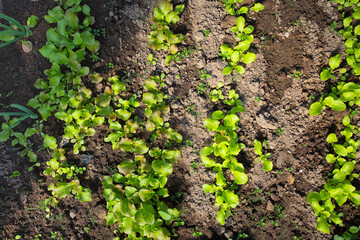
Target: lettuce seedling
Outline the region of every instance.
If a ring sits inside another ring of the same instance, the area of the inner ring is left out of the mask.
[[[271,153],[263,154],[262,149],[262,143],[256,139],[254,141],[254,149],[255,153],[259,156],[256,160],[257,161],[261,161],[263,164],[263,170],[267,171],[267,172],[271,171],[273,167],[273,163],[269,160],[268,159],[269,157],[270,159],[272,155]]]
[[[175,34],[170,30],[169,25],[172,24],[177,23],[180,19],[178,15],[183,11],[185,5],[177,5],[174,9],[172,5],[169,0],[160,0],[156,6],[154,12],[153,19],[155,23],[152,28],[152,31],[149,36],[149,45],[153,47],[156,51],[162,49],[166,51],[169,50],[169,53],[174,54],[178,51],[176,45],[180,43],[186,38],[181,34]]]

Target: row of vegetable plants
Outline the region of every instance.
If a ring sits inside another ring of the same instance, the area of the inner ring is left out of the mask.
[[[71,147],[74,154],[86,151],[86,138],[95,135],[97,127],[107,124],[111,132],[103,141],[111,143],[114,150],[118,149],[129,154],[118,166],[118,173],[103,178],[104,196],[107,203],[108,213],[106,219],[108,226],[117,223],[119,231],[128,235],[126,239],[169,239],[170,233],[163,225],[170,224],[180,217],[178,210],[169,208],[162,200],[170,195],[166,188],[167,178],[172,172],[174,162],[182,157],[179,149],[165,149],[162,144],[156,146],[155,142],[160,142],[166,139],[178,143],[182,142],[182,136],[171,127],[169,123],[164,121],[164,117],[171,109],[165,102],[167,97],[161,90],[164,85],[164,75],[152,76],[144,82],[144,92],[140,103],[136,94],[127,99],[127,82],[117,76],[110,77],[103,92],[96,96],[87,86],[102,82],[103,78],[98,74],[90,74],[90,68],[81,64],[86,57],[87,52],[96,53],[101,45],[95,38],[91,28],[95,21],[90,14],[90,8],[80,0],[62,1],[44,17],[47,22],[56,25],[47,31],[47,43],[39,50],[42,55],[50,60],[51,68],[45,71],[46,78],[36,80],[35,86],[41,93],[29,100],[28,105],[38,111],[42,118],[31,128],[26,129],[24,134],[14,131],[15,126],[27,118],[37,119],[38,115],[26,108],[16,104],[10,106],[23,111],[2,113],[6,121],[2,126],[1,140],[5,141],[11,137],[15,137],[11,144],[15,145],[20,144],[25,148],[21,155],[22,157],[27,154],[32,162],[36,162],[36,154],[27,143],[32,135],[39,133],[44,140],[43,147],[48,148],[53,158],[46,162],[47,167],[43,174],[53,177],[54,181],[47,188],[53,194],[45,202],[55,207],[61,199],[71,194],[83,202],[92,201],[90,189],[82,187],[78,175],[86,172],[86,167],[70,166],[66,156],[68,152],[67,147]],[[171,48],[170,53],[174,54],[178,41],[171,41],[176,35],[172,34],[168,25],[179,20],[178,14],[183,10],[184,5],[179,5],[174,9],[168,0],[160,0],[155,9],[154,20],[157,25],[156,34],[158,38],[152,40],[154,33],[149,34],[150,44],[155,50]],[[43,123],[53,117],[63,122],[65,143],[43,132]],[[166,34],[167,40],[161,39],[162,34]],[[150,139],[142,138],[150,133]],[[10,116],[21,116],[11,120]],[[154,143],[149,146],[148,140]],[[159,49],[159,44],[165,44]],[[142,114],[139,109],[145,109]],[[142,115],[147,119],[140,119]]]
[[[211,99],[214,103],[221,103],[230,108],[226,112],[219,110],[212,113],[210,118],[204,118],[204,125],[207,130],[215,132],[212,145],[204,147],[201,151],[201,158],[202,162],[206,168],[211,168],[216,174],[216,178],[215,183],[203,185],[203,190],[207,193],[215,193],[215,206],[220,207],[216,217],[219,223],[224,225],[227,219],[231,214],[231,208],[236,208],[239,204],[239,196],[233,191],[238,189],[238,185],[242,185],[247,183],[248,179],[245,169],[239,158],[240,151],[246,148],[244,144],[239,142],[238,134],[239,128],[238,124],[240,119],[238,113],[246,112],[238,95],[233,88],[224,97],[222,88],[223,84],[219,83],[217,88],[211,91],[210,95]],[[243,0],[234,0],[232,1],[220,1],[227,13],[236,17],[236,25],[231,28],[235,38],[238,42],[234,49],[225,44],[221,45],[219,56],[225,61],[227,65],[222,71],[223,75],[230,75],[234,70],[239,74],[244,74],[245,70],[244,65],[252,63],[256,58],[256,54],[250,51],[251,44],[255,38],[252,34],[254,28],[251,24],[246,26],[245,18],[249,11],[259,12],[265,8],[261,3],[255,3],[252,7],[242,6],[238,6]],[[262,146],[261,142],[255,139],[255,152],[260,155],[259,159],[263,162],[265,170],[270,171],[272,168],[272,162],[268,160],[262,153]],[[229,169],[233,177],[226,175],[227,169]]]
[[[320,114],[328,107],[336,111],[345,111],[346,113],[342,120],[342,128],[340,133],[333,132],[327,135],[326,141],[330,144],[331,150],[326,156],[326,161],[332,165],[335,169],[328,176],[324,188],[319,191],[315,191],[308,194],[307,200],[311,205],[317,217],[317,229],[322,232],[326,233],[330,233],[330,228],[332,223],[343,227],[343,213],[339,212],[341,206],[350,201],[356,209],[360,202],[360,191],[355,188],[354,181],[360,176],[355,170],[358,149],[360,142],[358,135],[360,130],[354,123],[354,119],[358,114],[357,106],[360,106],[360,85],[353,81],[354,77],[360,75],[359,66],[360,66],[359,43],[360,26],[356,20],[360,19],[360,4],[358,0],[337,0],[338,10],[343,10],[342,15],[342,28],[338,33],[344,38],[346,47],[345,56],[338,54],[330,58],[329,62],[329,66],[322,69],[320,76],[321,80],[326,81],[330,79],[335,81],[331,93],[323,94],[319,100],[311,105],[308,113],[313,116]],[[336,235],[334,239],[356,239],[357,226],[350,227],[350,232],[345,232],[343,236]]]

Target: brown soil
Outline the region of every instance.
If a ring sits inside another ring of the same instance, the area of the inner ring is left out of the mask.
[[[150,19],[156,1],[148,0],[87,0],[97,21],[94,28],[106,28],[106,35],[98,38],[101,44],[99,63],[92,63],[88,58],[87,65],[104,77],[116,75],[131,77],[132,83],[129,92],[141,94],[144,77],[150,72],[166,72],[166,92],[170,98],[171,112],[168,117],[172,126],[193,144],[182,148],[183,159],[176,163],[167,185],[171,195],[168,204],[181,210],[185,225],[176,229],[177,235],[171,239],[237,239],[238,233],[246,233],[249,239],[257,240],[280,239],[332,239],[330,235],[319,232],[316,228],[316,218],[306,199],[307,193],[320,189],[325,182],[324,178],[331,169],[324,158],[329,148],[325,141],[328,132],[337,128],[337,124],[344,114],[327,113],[314,117],[309,116],[308,109],[313,100],[308,96],[318,97],[331,86],[331,82],[323,83],[319,77],[320,69],[327,64],[331,53],[343,50],[343,41],[329,30],[330,23],[338,19],[337,10],[327,0],[262,0],[265,10],[250,15],[247,21],[255,27],[253,51],[257,53],[257,60],[247,67],[245,74],[237,78],[224,77],[221,72],[225,64],[218,56],[219,46],[225,42],[234,42],[229,30],[234,21],[216,1],[203,0],[173,1],[177,3],[185,2],[186,7],[175,30],[185,34],[186,40],[182,47],[195,49],[194,54],[181,63],[172,63],[167,67],[164,62],[165,55],[157,53],[160,62],[155,66],[147,66],[147,56],[150,51],[147,38],[152,24]],[[102,178],[119,164],[119,151],[113,151],[110,144],[103,142],[107,130],[99,128],[95,136],[87,139],[87,153],[93,156],[87,172],[81,181],[84,187],[91,187],[93,202],[82,203],[70,196],[61,200],[59,206],[53,209],[50,219],[45,218],[45,213],[39,206],[49,195],[47,188],[48,180],[42,173],[49,157],[46,152],[40,152],[41,167],[28,174],[29,160],[18,157],[18,151],[8,142],[0,144],[0,239],[12,239],[18,234],[24,239],[35,239],[35,235],[41,234],[43,239],[48,239],[56,232],[62,235],[64,239],[114,239],[115,226],[105,226],[106,203],[103,197]],[[241,115],[239,138],[247,147],[240,156],[248,172],[249,180],[247,184],[239,188],[238,193],[241,203],[223,226],[215,221],[217,209],[214,205],[214,196],[205,194],[202,190],[202,185],[214,180],[214,173],[203,166],[197,152],[211,141],[212,136],[202,125],[204,118],[222,106],[213,104],[206,95],[197,93],[197,86],[201,80],[198,70],[205,70],[212,76],[206,81],[214,88],[220,80],[225,83],[227,89],[236,88],[247,112]],[[37,51],[45,44],[48,25],[43,18],[37,26],[31,39],[35,50],[27,54],[22,51],[20,43],[16,43],[0,49],[0,82],[1,104],[19,103],[23,105],[38,92],[33,86],[36,80],[44,75],[43,71],[49,67],[49,62]],[[19,1],[3,0],[4,13],[24,23],[30,14],[42,16],[55,5],[52,1]],[[262,170],[252,149],[254,138],[268,141],[268,151],[273,154],[274,169],[269,173]],[[344,213],[351,211],[351,217],[345,217],[345,226],[360,224],[359,210],[353,211],[345,206]],[[47,124],[45,130],[55,136],[60,137],[63,132],[56,121],[50,120]],[[8,178],[15,169],[21,172],[21,177]],[[105,65],[111,61],[116,67],[108,71]],[[195,106],[197,114],[192,114],[188,110],[191,105]],[[79,162],[79,156],[68,155],[74,162]],[[190,166],[193,162],[200,163],[196,171]],[[192,237],[196,227],[202,236]],[[202,32],[209,28],[211,32],[207,38]],[[298,78],[291,76],[300,70],[302,76]],[[277,134],[277,129],[283,128],[283,134]],[[41,145],[40,140],[34,139],[35,145]],[[32,124],[29,120],[20,129]],[[336,233],[342,230],[332,229]]]

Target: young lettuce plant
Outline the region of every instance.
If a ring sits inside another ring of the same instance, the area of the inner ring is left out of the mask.
[[[224,6],[226,11],[231,15],[236,16],[238,16],[242,14],[247,14],[249,10],[249,8],[244,6],[239,9],[238,8],[237,3],[240,3],[244,1],[245,0],[221,0],[218,2]],[[258,3],[257,3],[251,8],[255,13],[264,9],[264,7],[262,4]]]
[[[249,64],[256,60],[256,54],[249,52],[248,50],[250,46],[254,39],[253,35],[251,34],[255,28],[251,25],[245,26],[245,18],[240,14],[247,14],[249,9],[246,7],[242,7],[239,12],[235,12],[234,8],[234,4],[240,1],[229,1],[225,1],[226,10],[232,15],[237,15],[239,16],[236,21],[236,25],[232,27],[231,31],[235,34],[236,38],[240,40],[237,45],[233,49],[226,44],[221,45],[220,50],[220,55],[222,59],[226,61],[228,65],[224,68],[222,73],[225,75],[229,75],[235,70],[240,74],[244,74],[246,69],[239,63]],[[255,4],[255,6],[251,9],[257,12],[263,9],[263,5],[259,4]]]
[[[65,150],[61,148],[58,148],[56,138],[48,135],[44,136],[44,147],[51,149],[53,151],[52,158],[46,163],[48,167],[44,172],[45,175],[51,175],[57,182],[56,184],[52,183],[49,185],[48,190],[52,192],[53,197],[56,199],[64,198],[70,194],[74,194],[76,198],[83,202],[91,201],[91,190],[87,188],[86,189],[81,186],[79,180],[74,172],[78,173],[82,173],[82,171],[76,171],[75,167],[71,167],[67,164],[65,155]],[[65,182],[64,176],[67,180],[74,179],[69,182]]]
[[[262,149],[262,143],[256,139],[254,141],[254,150],[255,152],[259,157],[255,160],[260,161],[263,163],[263,170],[267,171],[267,172],[271,171],[273,167],[273,163],[267,158],[271,158],[272,154],[270,153],[263,154]]]
[[[153,47],[156,51],[162,49],[166,51],[168,50],[170,54],[174,54],[178,51],[176,45],[180,43],[186,38],[181,34],[175,34],[169,29],[170,24],[176,24],[180,19],[178,15],[182,12],[184,8],[183,4],[175,6],[173,9],[173,4],[171,4],[169,0],[160,0],[156,6],[154,12],[153,19],[155,23],[152,28],[152,31],[149,36],[149,45]]]

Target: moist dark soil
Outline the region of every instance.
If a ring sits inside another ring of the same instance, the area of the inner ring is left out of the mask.
[[[330,55],[344,50],[344,42],[330,28],[331,23],[339,19],[337,8],[325,0],[259,0],[265,7],[264,11],[249,14],[247,22],[255,27],[254,35],[255,39],[251,50],[257,54],[257,60],[246,67],[246,74],[239,76],[223,76],[221,72],[225,64],[218,55],[220,45],[224,43],[235,43],[230,30],[236,19],[228,15],[217,1],[204,0],[172,1],[186,5],[180,21],[172,30],[183,33],[186,38],[180,49],[192,49],[193,53],[180,63],[176,62],[165,65],[165,53],[156,53],[159,59],[157,66],[148,66],[146,57],[151,51],[147,36],[151,30],[151,17],[155,4],[153,0],[87,0],[96,22],[93,28],[103,30],[107,33],[96,38],[102,43],[99,52],[100,60],[94,63],[88,58],[85,64],[105,78],[115,75],[129,79],[128,94],[141,95],[143,79],[151,73],[165,72],[166,92],[171,111],[167,117],[170,125],[182,134],[184,139],[191,141],[191,146],[181,146],[183,158],[176,163],[167,184],[170,194],[167,204],[180,210],[184,226],[174,228],[177,233],[170,239],[241,239],[242,233],[247,235],[244,239],[262,240],[275,239],[332,239],[331,235],[317,231],[314,212],[306,201],[307,194],[322,188],[327,175],[332,169],[324,158],[330,149],[325,140],[329,132],[338,130],[338,125],[345,114],[329,111],[315,117],[308,116],[309,105],[331,87],[331,82],[322,82],[319,77],[320,70],[328,63]],[[13,239],[18,234],[24,239],[35,239],[36,235],[41,234],[41,239],[49,239],[56,235],[55,239],[113,239],[116,226],[106,226],[106,202],[103,196],[102,178],[111,173],[121,161],[122,152],[112,150],[111,144],[103,142],[107,128],[99,127],[95,135],[87,139],[86,152],[81,153],[92,157],[85,174],[80,180],[83,186],[91,188],[93,201],[82,203],[70,196],[61,200],[57,208],[51,208],[51,214],[48,218],[42,202],[51,194],[46,188],[51,181],[42,173],[50,156],[46,151],[38,151],[40,167],[31,172],[26,171],[30,165],[28,159],[19,157],[19,150],[11,146],[10,142],[0,143],[0,239]],[[215,173],[202,165],[198,152],[212,141],[212,136],[203,126],[203,119],[224,106],[212,103],[207,94],[199,93],[197,88],[200,81],[216,88],[217,82],[223,82],[226,89],[234,88],[238,92],[246,110],[241,116],[239,138],[247,147],[238,157],[245,167],[250,181],[235,192],[239,195],[240,204],[222,227],[216,220],[217,207],[213,205],[216,198],[203,192],[202,185],[214,181]],[[32,13],[41,19],[29,39],[35,45],[31,53],[23,53],[20,41],[0,49],[0,111],[8,111],[7,105],[14,103],[24,105],[39,92],[33,87],[36,79],[44,77],[44,70],[50,67],[50,63],[38,51],[46,43],[46,32],[50,25],[42,18],[56,4],[52,1],[36,0],[16,1],[2,0],[4,13],[24,23]],[[270,172],[263,172],[261,164],[256,162],[253,147],[254,138],[267,142],[266,151],[273,154],[274,169]],[[345,227],[360,224],[359,210],[346,205],[341,210],[344,214]],[[60,139],[62,133],[61,123],[51,118],[45,125],[44,131]],[[80,165],[80,157],[69,152],[67,158]],[[26,121],[16,128],[21,131],[32,125],[32,121]],[[199,75],[203,69],[211,76],[204,81]],[[34,146],[42,146],[41,138],[33,138]],[[15,169],[21,173],[20,177],[9,178]],[[332,233],[341,233],[344,229],[331,227]],[[209,29],[211,33],[206,37],[202,30]],[[113,70],[106,67],[108,63],[114,63]],[[202,232],[201,236],[193,237],[195,231]],[[199,163],[198,168],[191,167],[191,163]],[[94,91],[100,92],[102,88],[98,86]],[[120,239],[126,238],[120,234]]]

